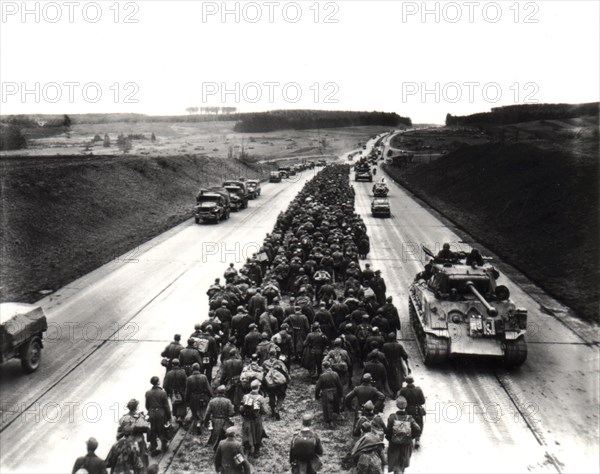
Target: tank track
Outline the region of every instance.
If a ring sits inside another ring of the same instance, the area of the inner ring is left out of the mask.
[[[503,362],[506,368],[514,368],[518,367],[524,363],[527,357],[527,344],[524,337],[520,337],[516,340],[504,341],[505,348],[504,351],[504,358]]]
[[[440,338],[430,334],[426,333],[423,329],[411,300],[409,299],[409,314],[410,322],[412,327],[424,362],[426,366],[437,365],[447,362],[449,355],[449,341],[444,338]]]

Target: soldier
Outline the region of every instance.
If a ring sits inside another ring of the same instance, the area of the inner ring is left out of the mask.
[[[212,426],[211,433],[206,445],[211,445],[216,452],[219,442],[225,438],[226,430],[234,424],[231,420],[235,413],[234,407],[230,400],[225,395],[226,387],[220,384],[215,391],[215,398],[209,401],[204,420],[204,427]]]
[[[407,403],[406,409],[406,413],[412,416],[420,428],[420,432],[415,435],[415,441],[414,446],[417,450],[420,446],[420,438],[422,434],[424,426],[424,416],[426,412],[424,407],[425,399],[422,389],[414,385],[414,377],[408,375],[405,380],[408,386],[401,388],[399,395],[405,398]]]
[[[166,452],[168,448],[168,439],[165,425],[171,421],[171,410],[166,392],[159,386],[159,377],[153,376],[150,381],[152,388],[145,393],[145,406],[148,413],[150,424],[150,432],[148,437],[150,444],[151,455],[155,456],[159,454],[158,447],[157,438],[160,438],[162,451]]]
[[[396,331],[396,336],[400,336],[401,326],[400,319],[396,308],[393,304],[393,300],[392,296],[388,296],[386,300],[386,304],[382,306],[383,313],[387,320],[390,326],[390,331]]]
[[[383,440],[377,434],[373,432],[373,427],[370,422],[365,421],[358,427],[360,438],[355,444],[350,455],[352,463],[355,467],[352,471],[358,474],[376,474],[383,473],[383,469],[387,462],[384,451],[384,447]]]
[[[376,270],[373,278],[372,278],[370,283],[371,287],[375,293],[376,299],[380,306],[386,304],[386,287],[384,279],[381,276],[381,270]]]
[[[369,263],[365,263],[365,268],[362,272],[362,283],[368,285],[369,285],[370,282],[374,275],[374,273]]]
[[[166,375],[163,382],[163,387],[171,401],[173,414],[178,424],[181,425],[186,414],[187,410],[184,398],[186,391],[186,385],[187,377],[185,369],[182,368],[178,359],[173,359],[172,364],[172,368]]]
[[[218,309],[215,310],[215,315],[221,323],[221,329],[223,333],[223,340],[226,341],[229,339],[229,335],[231,324],[232,315],[230,310],[228,308],[228,304],[229,304],[227,300],[222,300],[221,305]]]
[[[242,442],[244,447],[250,454],[250,456],[257,458],[259,455],[262,438],[266,436],[263,426],[262,416],[266,413],[266,402],[263,396],[259,392],[262,383],[256,379],[251,382],[251,390],[249,394],[244,395],[240,409],[242,417]]]
[[[226,387],[226,395],[232,403],[236,414],[238,413],[243,394],[243,390],[240,378],[243,368],[243,362],[241,356],[237,350],[220,366],[220,373],[218,383]]]
[[[390,331],[390,325],[388,321],[385,317],[383,309],[379,308],[371,321],[372,326],[378,328],[380,333],[387,335]]]
[[[389,441],[388,454],[388,471],[396,474],[404,472],[405,468],[409,466],[412,453],[413,445],[412,439],[419,435],[420,429],[412,416],[406,414],[406,409],[407,403],[405,397],[397,397],[396,404],[398,411],[389,415],[386,430],[385,437]]]
[[[217,343],[213,335],[213,329],[211,325],[208,325],[205,332],[198,338],[197,346],[201,359],[201,365],[200,363],[201,370],[206,376],[209,383],[212,382],[212,375],[213,369],[216,364],[219,355]]]
[[[291,327],[292,333],[291,332],[293,347],[293,354],[296,360],[300,361],[302,353],[303,344],[306,337],[310,330],[308,318],[300,311],[300,307],[295,307],[295,312],[284,320],[284,323],[286,323]]]
[[[250,356],[256,352],[257,347],[261,340],[261,335],[256,324],[253,323],[249,325],[250,332],[245,336],[244,341],[242,348],[242,357],[245,358]]]
[[[358,417],[359,410],[367,401],[371,401],[374,405],[376,412],[382,411],[385,398],[384,394],[371,385],[372,379],[371,374],[366,373],[362,375],[361,384],[356,387],[345,396],[344,404],[347,408],[355,412],[354,423]],[[352,403],[355,398],[357,399],[357,405],[353,408]]]
[[[234,267],[234,263],[230,263],[228,268],[226,269],[224,273],[224,277],[226,281],[227,284],[232,284],[235,278],[238,274],[237,270]]]
[[[202,431],[202,421],[204,417],[204,411],[212,395],[210,384],[206,376],[200,372],[200,365],[196,363],[192,367],[192,374],[186,379],[185,390],[185,403],[189,406],[192,413],[192,417],[194,428],[199,435]]]
[[[284,361],[287,367],[289,373],[291,366],[291,360],[293,353],[294,348],[292,336],[288,333],[289,325],[285,323],[281,325],[280,331],[277,334],[273,336],[272,341],[274,343],[279,347],[280,351],[279,358]]]
[[[325,350],[329,343],[328,339],[321,331],[319,323],[315,322],[312,326],[312,332],[307,335],[303,345],[302,367],[308,370],[311,376],[315,376],[315,368],[317,376],[321,375],[323,355]]]
[[[370,401],[369,401],[363,405],[361,413],[356,422],[353,428],[353,436],[357,437],[361,435],[361,426],[366,422],[370,423],[372,433],[377,435],[383,443],[386,426],[380,414],[376,414],[374,410],[374,404]]]
[[[173,342],[166,346],[160,356],[166,359],[166,371],[168,372],[171,368],[171,363],[173,359],[178,358],[179,354],[183,348],[180,342],[181,338],[181,334],[175,334]]]
[[[364,365],[363,374],[369,373],[372,378],[372,384],[378,390],[384,393],[388,392],[387,374],[386,367],[379,359],[378,355],[378,351],[374,350],[368,353],[367,360]]]
[[[272,315],[276,318],[279,325],[283,322],[285,313],[283,308],[281,307],[279,297],[275,297],[272,302],[273,306],[273,310]]]
[[[97,456],[94,451],[98,448],[98,443],[96,439],[92,437],[86,441],[87,455],[77,458],[73,467],[72,472],[74,474],[81,469],[85,469],[86,473],[91,474],[107,474],[106,462]]]
[[[248,310],[249,314],[253,317],[255,321],[258,321],[259,316],[266,311],[267,307],[267,301],[265,297],[263,297],[261,293],[257,290],[256,294],[251,297],[248,303]]]
[[[387,334],[387,341],[383,346],[381,350],[385,357],[388,363],[387,368],[388,384],[395,398],[402,385],[406,375],[410,372],[409,360],[408,355],[401,343],[396,340],[395,332],[391,332]]]
[[[236,431],[234,427],[230,427],[225,431],[226,439],[220,442],[216,450],[214,459],[215,469],[218,474],[252,474],[252,469],[250,464],[245,458],[242,444],[235,439]]]
[[[450,250],[450,244],[448,243],[444,243],[443,246],[442,250],[439,251],[436,257],[436,258],[444,260],[453,260],[456,256],[454,252]]]
[[[314,431],[310,429],[313,417],[309,413],[302,416],[302,426],[301,431],[293,435],[290,450],[290,461],[292,474],[315,474],[321,469],[322,465],[319,456],[323,454],[323,450],[319,436]]]
[[[179,352],[179,360],[180,364],[185,370],[187,376],[191,375],[192,371],[192,365],[195,363],[201,364],[202,360],[200,354],[196,348],[194,339],[190,338],[187,342],[187,347]]]
[[[343,386],[350,385],[352,365],[352,361],[350,356],[346,349],[343,348],[343,339],[339,338],[335,338],[333,345],[334,347],[327,353],[323,360],[323,364],[327,361],[329,362],[333,371],[337,373]]]
[[[343,302],[345,297],[340,296],[336,302],[335,300],[329,310],[332,315],[336,327],[339,328],[340,324],[345,320],[345,318],[350,312],[347,305]]]
[[[329,340],[334,340],[336,333],[336,327],[331,314],[326,308],[326,303],[322,300],[319,305],[319,310],[316,312],[314,322],[319,323],[322,331]]]
[[[433,276],[432,267],[433,269],[433,258],[432,260],[431,260],[424,266],[424,270],[416,274],[415,281],[417,281],[421,279],[427,281]]]
[[[242,347],[245,337],[250,330],[249,326],[254,323],[254,318],[248,314],[243,306],[238,306],[237,310],[237,314],[232,318],[231,328],[231,332],[236,338],[236,342],[238,347]]]
[[[264,331],[261,335],[261,341],[258,345],[256,349],[256,353],[258,357],[259,364],[263,364],[265,360],[269,357],[269,352],[272,347],[277,347],[274,343],[269,340],[269,335]]]
[[[315,387],[315,400],[321,399],[324,420],[328,427],[332,429],[333,413],[340,413],[341,409],[341,400],[343,396],[343,388],[338,374],[332,370],[330,361],[326,360],[323,363],[323,371],[318,380]]]
[[[207,289],[207,294],[209,298],[209,300],[213,298],[216,294],[220,292],[223,288],[220,284],[220,279],[216,277],[214,284],[210,286],[208,290]]]
[[[350,289],[344,294],[348,294],[345,300],[344,299],[344,303],[348,309],[349,313],[351,313],[356,310],[359,306],[359,301],[354,295],[354,289]]]
[[[236,339],[234,336],[230,336],[228,341],[221,350],[220,359],[221,363],[223,363],[227,360],[232,356],[234,352],[240,352],[236,345]]]
[[[478,266],[482,266],[484,265],[484,261],[478,249],[473,248],[466,258],[466,265],[472,266],[474,267]]]
[[[285,398],[290,377],[285,363],[277,358],[277,350],[273,346],[269,351],[269,358],[262,364],[265,375],[263,383],[263,387],[269,398],[269,405],[271,410],[271,414],[274,419],[280,421],[280,412]]]
[[[258,320],[258,326],[259,332],[263,333],[267,333],[269,339],[273,334],[277,332],[279,324],[278,320],[273,314],[274,306],[270,305],[265,312],[261,314]]]

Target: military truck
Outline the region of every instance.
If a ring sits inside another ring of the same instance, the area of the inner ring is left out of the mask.
[[[232,209],[238,211],[242,209],[246,209],[248,206],[249,195],[246,183],[241,181],[227,181],[223,183],[222,187],[226,189],[230,193],[231,205]]]
[[[212,188],[208,189],[200,189],[196,197],[195,218],[196,225],[202,222],[211,221],[218,224],[221,220],[227,220],[230,216],[230,196],[228,191],[223,188]]]
[[[20,359],[23,370],[28,373],[33,372],[39,368],[41,362],[43,343],[43,334],[48,328],[46,317],[43,310],[40,306],[22,303],[0,303],[0,364],[15,358]]]
[[[423,251],[432,258],[425,271],[419,274],[409,289],[409,316],[425,365],[441,364],[454,355],[492,356],[500,358],[506,367],[517,367],[525,362],[527,355],[525,336],[527,325],[527,309],[516,307],[510,297],[510,292],[506,286],[495,284],[499,274],[487,259],[482,265],[466,265],[466,253],[456,253],[452,259],[439,259],[424,246]]]
[[[250,196],[251,199],[255,199],[260,196],[261,192],[260,180],[247,180],[246,182]]]
[[[272,183],[280,183],[282,179],[281,173],[278,171],[271,171],[270,173],[269,182]]]

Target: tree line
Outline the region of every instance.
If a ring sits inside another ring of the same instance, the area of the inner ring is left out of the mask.
[[[446,126],[487,125],[505,125],[528,121],[541,120],[566,119],[589,115],[599,115],[599,102],[591,102],[593,103],[575,104],[523,104],[492,108],[490,112],[486,112],[463,116],[454,116],[448,113],[446,117]]]

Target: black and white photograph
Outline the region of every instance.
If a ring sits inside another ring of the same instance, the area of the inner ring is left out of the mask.
[[[600,473],[600,0],[401,1],[397,0],[176,0],[0,0],[0,472],[4,474],[299,474]]]

